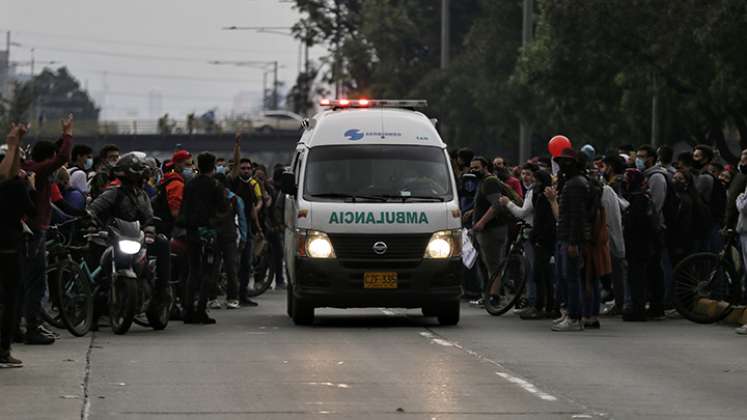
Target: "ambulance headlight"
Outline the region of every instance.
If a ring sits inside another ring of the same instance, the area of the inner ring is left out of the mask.
[[[461,239],[461,230],[446,230],[444,231],[435,232],[431,237],[426,248],[424,258],[431,259],[443,259],[460,255]]]
[[[300,246],[299,249],[299,254],[302,256],[307,256],[313,258],[327,259],[328,258],[336,258],[331,241],[326,233],[317,231],[309,231],[302,233],[299,237]]]

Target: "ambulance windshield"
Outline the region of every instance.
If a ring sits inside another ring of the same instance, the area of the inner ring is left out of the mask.
[[[403,145],[384,146],[380,145],[357,145],[353,146],[324,146],[311,149],[307,159],[304,187],[304,199],[311,201],[365,201],[369,200],[382,201],[450,201],[453,197],[451,178],[444,151],[434,147]]]

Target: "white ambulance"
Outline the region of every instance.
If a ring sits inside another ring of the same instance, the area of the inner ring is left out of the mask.
[[[304,123],[304,132],[294,154],[291,166],[282,178],[281,187],[286,194],[285,254],[288,270],[288,314],[297,325],[313,324],[315,307],[347,308],[380,307],[421,308],[424,316],[435,316],[442,325],[455,325],[459,322],[462,272],[461,251],[461,222],[456,185],[446,147],[435,127],[435,122],[414,109],[426,106],[425,100],[357,100],[340,99],[320,101],[326,109]]]

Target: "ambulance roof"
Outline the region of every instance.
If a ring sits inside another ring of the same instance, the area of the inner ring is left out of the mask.
[[[358,109],[341,109],[324,111],[318,114],[310,121],[311,131],[310,136],[304,136],[303,142],[309,147],[336,145],[368,144],[373,145],[419,145],[446,148],[432,121],[422,113],[405,109],[391,108],[360,108]]]

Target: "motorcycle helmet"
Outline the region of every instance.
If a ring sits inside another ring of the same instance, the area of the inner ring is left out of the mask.
[[[141,152],[130,152],[121,156],[112,169],[112,174],[116,177],[123,181],[138,182],[142,180],[148,170],[148,166],[145,160],[146,155]]]

